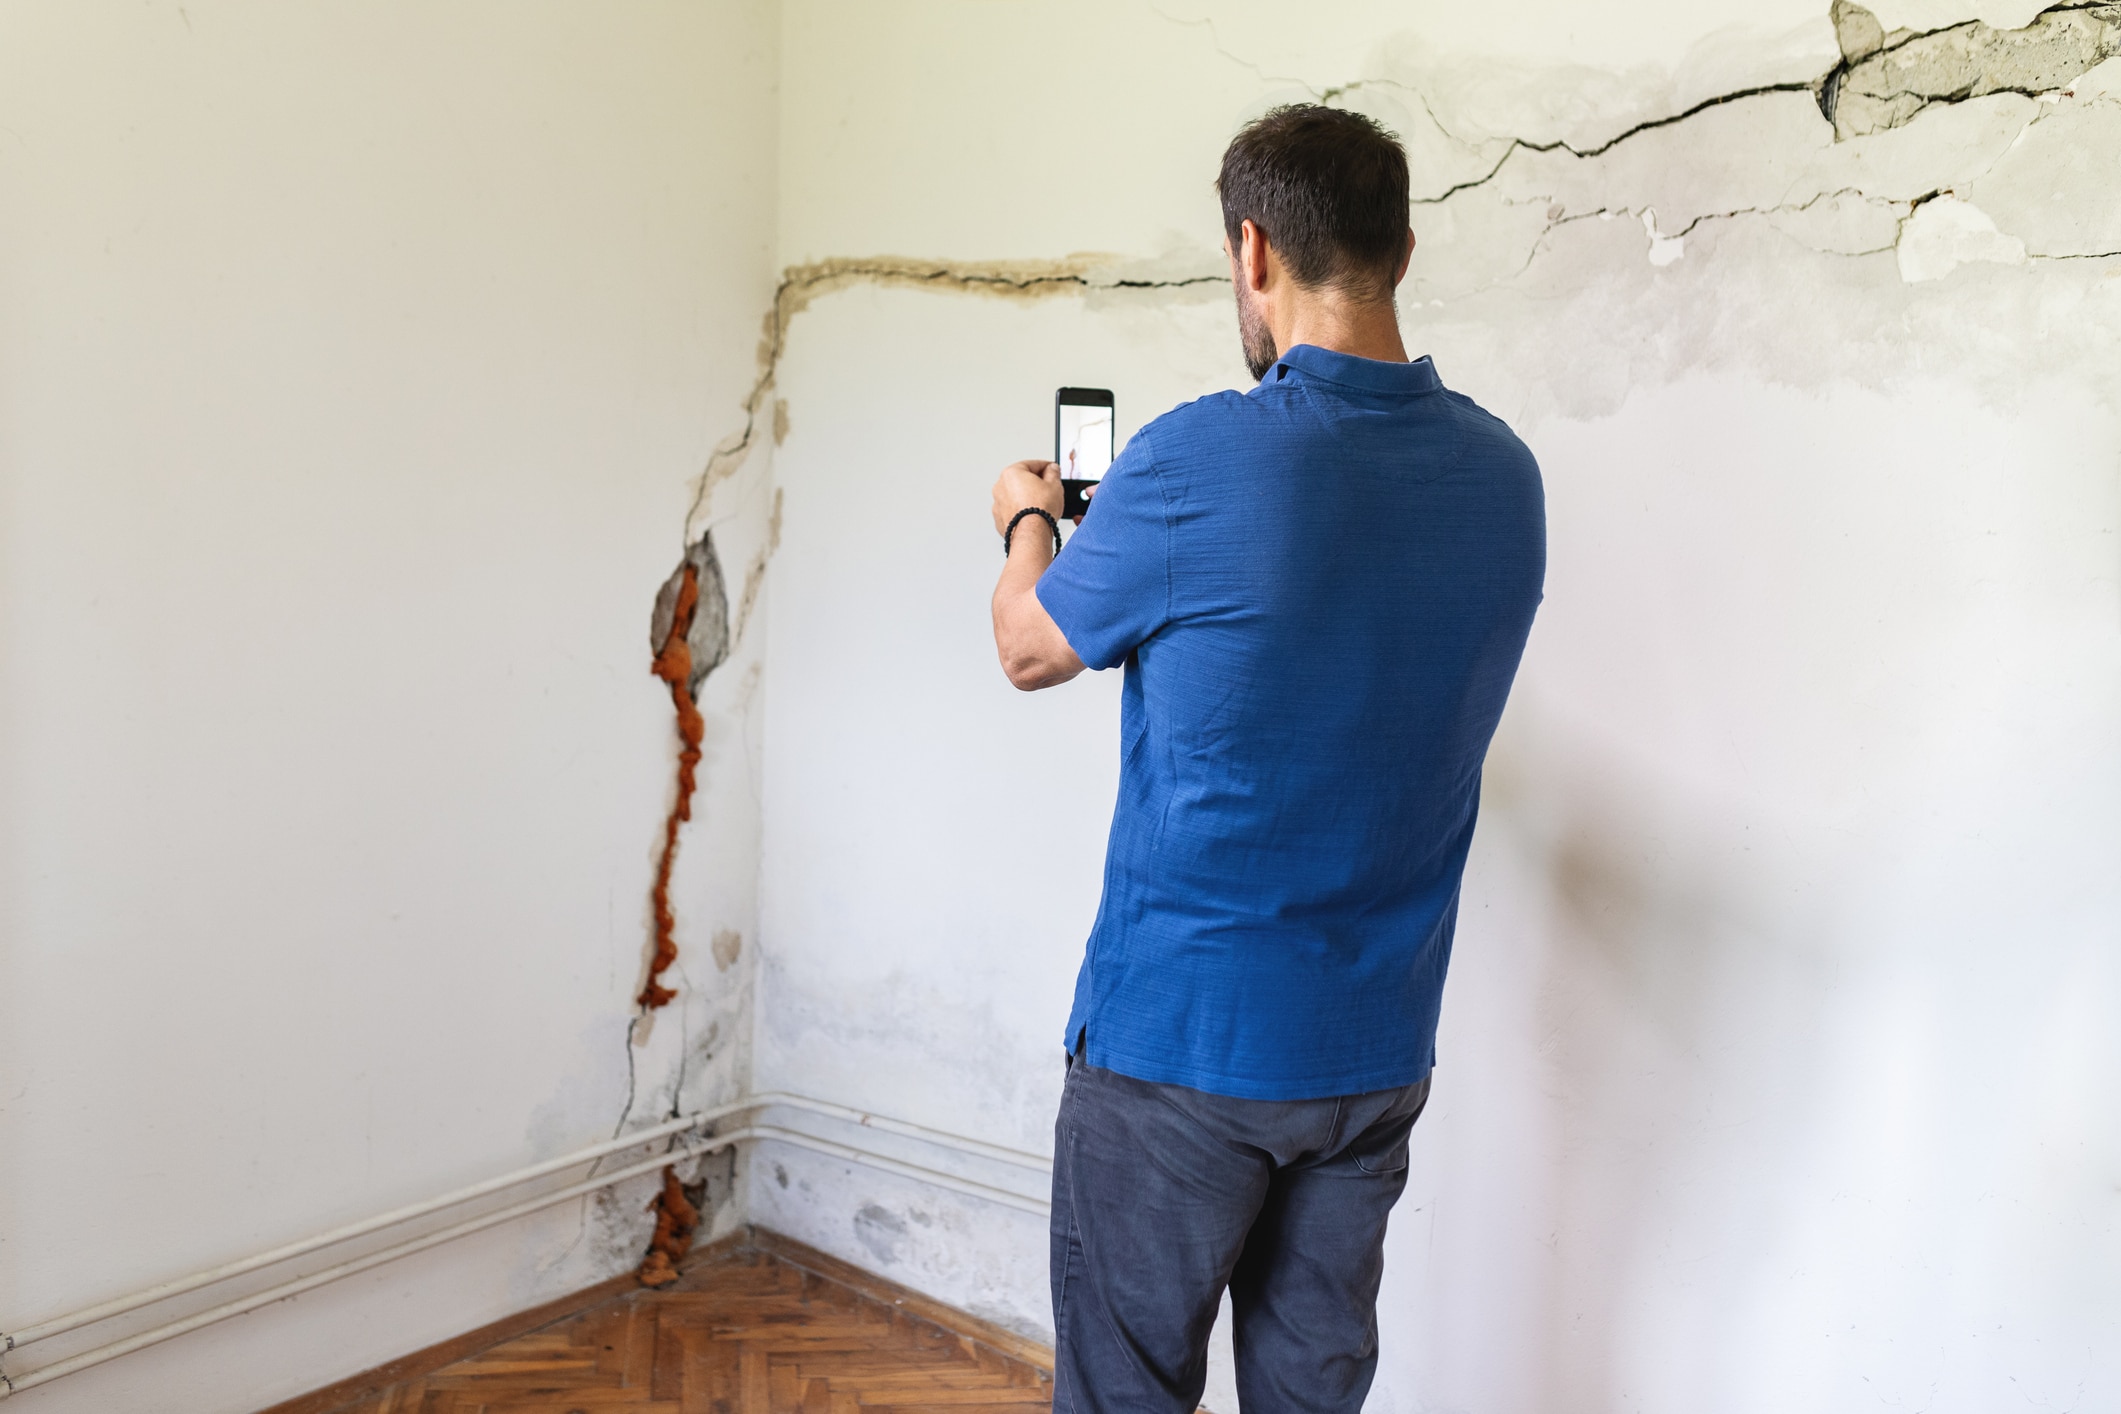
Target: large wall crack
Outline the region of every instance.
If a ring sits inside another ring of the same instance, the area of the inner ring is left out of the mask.
[[[662,974],[676,961],[675,916],[669,893],[682,827],[690,818],[704,736],[704,721],[697,707],[697,694],[704,680],[728,655],[730,636],[726,588],[710,532],[692,544],[659,591],[651,618],[652,673],[668,685],[675,711],[679,748],[674,799],[665,822],[663,842],[651,895],[655,945],[637,1004],[651,1011],[665,1005],[677,994],[661,983]]]
[[[2105,60],[2121,53],[2121,4],[2063,4],[2046,9],[2020,30],[2000,30],[1976,20],[1932,31],[1899,30],[1888,34],[1871,12],[1846,0],[1836,0],[1831,14],[1844,60],[1818,84],[1820,110],[1842,140],[1901,127],[1931,106],[1958,103],[2002,92],[2035,97],[2060,91]]]
[[[1762,219],[1784,238],[1820,254],[1856,257],[1895,251],[1904,281],[1938,279],[1965,264],[2105,259],[2121,252],[2121,2],[2050,6],[2017,30],[1970,22],[1926,32],[1885,32],[1869,11],[1843,0],[1831,12],[1844,58],[1814,84],[1774,84],[1731,90],[1591,143],[1505,135],[1472,141],[1454,134],[1425,98],[1413,124],[1447,145],[1432,163],[1460,177],[1415,199],[1419,246],[1406,294],[1420,303],[1448,305],[1525,277],[1561,230],[1589,218],[1637,217],[1650,265],[1667,266],[1685,257],[1687,237],[1709,223]],[[1414,91],[1390,80],[1362,80],[1335,93],[1373,84]]]
[[[2066,96],[2069,85],[2109,58],[2121,55],[2121,4],[2064,4],[2042,11],[2025,28],[2003,31],[1974,21],[1933,31],[1884,31],[1873,14],[1847,0],[1836,0],[1832,14],[1844,59],[1816,81],[1755,85],[1713,95],[1671,114],[1636,123],[1593,145],[1510,136],[1501,140],[1502,150],[1484,171],[1414,199],[1417,206],[1436,205],[1495,180],[1518,153],[1562,153],[1579,160],[1597,158],[1642,135],[1681,124],[1728,104],[1787,94],[1810,93],[1838,141],[1901,128],[1928,109],[2004,93],[2039,99]],[[1406,86],[1382,80],[1360,80],[1321,91],[1321,101],[1329,101],[1371,85]],[[1466,148],[1482,146],[1454,136],[1422,99],[1431,120],[1448,139]]]
[[[1597,158],[1642,134],[1677,125],[1718,107],[1770,95],[1814,92],[1813,83],[1776,83],[1739,89],[1706,98],[1676,113],[1637,123],[1601,142],[1581,148],[1559,139],[1544,141],[1509,137],[1501,155],[1485,174],[1450,185],[1436,194],[1415,198],[1414,205],[1435,205],[1458,193],[1484,185],[1498,176],[1506,163],[1519,152],[1562,153],[1580,160]]]

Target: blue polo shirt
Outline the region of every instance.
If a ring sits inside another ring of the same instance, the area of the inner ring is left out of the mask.
[[[1474,828],[1482,767],[1541,597],[1545,555],[1543,492],[1535,458],[1502,422],[1442,385],[1430,360],[1390,364],[1298,345],[1250,393],[1223,392],[1180,407],[1139,430],[1107,473],[1083,521],[1036,587],[1040,600],[1088,667],[1124,666],[1120,781],[1100,906],[1079,978],[1065,1044],[1093,1066],[1246,1099],[1318,1098],[1408,1085],[1428,1074],[1463,870]]]

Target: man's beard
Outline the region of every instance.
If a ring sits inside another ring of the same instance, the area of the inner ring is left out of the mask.
[[[1235,282],[1239,330],[1242,349],[1249,372],[1256,381],[1262,379],[1278,358],[1278,350],[1271,332],[1260,315],[1255,303],[1248,297],[1250,293],[1241,282]]]

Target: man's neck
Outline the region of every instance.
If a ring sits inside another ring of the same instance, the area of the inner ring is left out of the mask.
[[[1285,327],[1273,331],[1282,350],[1303,344],[1362,358],[1400,363],[1409,362],[1392,302],[1356,302],[1334,297],[1322,297],[1301,302],[1291,313]]]

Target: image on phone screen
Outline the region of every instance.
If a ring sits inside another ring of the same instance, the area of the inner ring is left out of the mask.
[[[1054,460],[1058,463],[1065,491],[1064,517],[1081,516],[1088,506],[1084,491],[1101,479],[1113,460],[1115,443],[1114,407],[1111,390],[1063,387],[1056,394],[1056,447]]]

